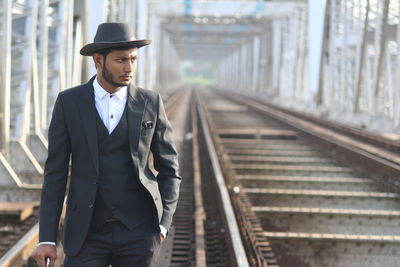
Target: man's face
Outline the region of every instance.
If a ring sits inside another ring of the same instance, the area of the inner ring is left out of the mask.
[[[136,69],[136,61],[138,53],[138,48],[132,48],[132,49],[117,51],[119,50],[115,50],[110,53],[103,59],[101,73],[104,80],[114,87],[118,87],[127,86],[132,80],[134,76]]]

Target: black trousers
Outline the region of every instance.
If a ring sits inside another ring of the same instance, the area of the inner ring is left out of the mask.
[[[110,264],[113,267],[146,267],[151,265],[151,263],[158,254],[161,240],[159,226],[155,227],[154,223],[150,222],[144,223],[140,225],[131,231],[118,221],[106,223],[100,231],[89,231],[85,241],[79,253],[73,257],[66,255],[63,267],[109,267]]]

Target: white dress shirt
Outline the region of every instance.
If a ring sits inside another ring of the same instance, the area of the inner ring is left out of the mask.
[[[128,95],[127,87],[122,87],[117,91],[112,94],[108,93],[105,89],[101,87],[96,78],[93,82],[95,101],[95,105],[98,113],[104,124],[108,130],[110,135],[118,124],[121,118],[125,108]],[[160,225],[160,231],[164,238],[167,234],[167,230],[164,226]],[[48,244],[55,245],[55,242],[42,242],[38,245],[44,244]]]
[[[121,87],[119,90],[112,94],[109,93],[101,87],[95,78],[93,82],[95,101],[95,105],[98,113],[104,124],[108,130],[109,134],[113,133],[112,132],[118,124],[124,111],[127,99],[127,87]]]

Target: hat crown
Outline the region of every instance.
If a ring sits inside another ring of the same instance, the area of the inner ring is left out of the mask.
[[[153,41],[149,40],[136,40],[136,39],[128,23],[111,22],[107,22],[99,25],[94,38],[94,42],[85,45],[80,49],[80,54],[86,56],[90,56],[97,51],[104,49],[114,48],[133,47],[139,48],[148,45]]]
[[[117,23],[114,22],[110,23],[103,23],[99,25],[96,34],[94,38],[94,43],[105,42],[117,42],[132,41],[136,40],[136,39],[128,24],[126,23]]]

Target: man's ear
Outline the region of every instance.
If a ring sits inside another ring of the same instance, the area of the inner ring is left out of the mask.
[[[103,57],[102,55],[98,53],[94,53],[92,56],[93,60],[95,64],[96,69],[99,68],[101,68],[103,64]]]

